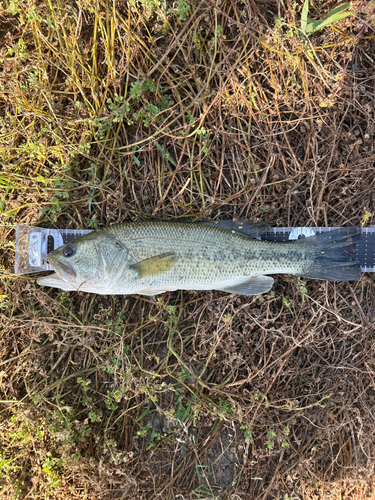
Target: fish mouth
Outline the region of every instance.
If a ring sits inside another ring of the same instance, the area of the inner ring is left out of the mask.
[[[57,274],[53,275],[54,279],[58,279],[57,278],[66,283],[73,281],[76,277],[76,273],[72,265],[68,263],[63,263],[58,260],[49,254],[47,257],[47,261],[53,268],[56,273]]]
[[[67,283],[63,281],[62,280],[56,273],[53,273],[52,275],[40,277],[37,279],[37,283],[42,286],[57,288],[66,291],[76,291],[80,288],[73,283]]]

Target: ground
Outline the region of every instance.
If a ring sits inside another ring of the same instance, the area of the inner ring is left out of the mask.
[[[178,0],[81,0],[71,3],[30,0],[3,1],[0,8],[0,150],[2,167],[0,174],[0,322],[0,498],[113,499],[374,499],[375,433],[375,284],[373,275],[365,272],[359,281],[338,283],[275,275],[275,287],[263,296],[245,297],[219,292],[180,291],[161,295],[154,301],[138,296],[113,297],[60,291],[38,286],[33,275],[14,276],[15,224],[92,229],[116,222],[154,218],[180,220],[258,219],[275,226],[370,226],[375,224],[375,100],[375,2],[355,1],[332,13],[336,1]]]

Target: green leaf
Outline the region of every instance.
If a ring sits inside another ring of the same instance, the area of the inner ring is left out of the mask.
[[[174,166],[176,167],[176,163],[175,162],[168,152],[161,146],[159,142],[155,141],[155,144],[157,148],[162,154],[164,158],[168,161]]]
[[[350,7],[350,3],[346,3],[337,7],[330,12],[323,18],[319,20],[315,20],[307,24],[306,33],[312,34],[323,28],[343,19],[351,15],[353,12],[344,12]]]
[[[6,177],[0,177],[0,184],[7,186],[11,186],[12,185],[11,180]]]
[[[349,2],[342,4],[331,11],[325,16],[324,17],[323,19],[327,19],[340,13],[350,8],[350,2]]]
[[[3,212],[3,215],[7,217],[11,217],[17,214],[18,212],[21,208],[22,207],[18,207],[18,208],[13,209],[6,212]]]
[[[46,212],[50,210],[50,208],[51,207],[47,206],[43,208],[39,211],[37,219],[39,220]]]
[[[146,408],[138,418],[136,421],[136,422],[140,422],[150,411],[150,408]]]
[[[140,165],[140,161],[135,155],[131,155],[131,157],[135,163],[136,163],[139,168]]]
[[[95,194],[95,189],[92,189],[91,192],[88,202],[89,211],[90,215],[92,211],[92,204]]]
[[[308,20],[309,2],[309,0],[305,0],[304,5],[302,10],[301,19],[301,29],[303,33],[306,33],[307,24]]]

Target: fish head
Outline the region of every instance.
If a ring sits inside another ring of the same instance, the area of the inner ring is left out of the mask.
[[[77,239],[72,242],[62,246],[48,254],[47,259],[48,263],[52,266],[56,274],[44,277],[38,279],[38,284],[60,288],[64,290],[75,290],[92,291],[98,293],[104,293],[103,290],[114,284],[129,265],[128,259],[129,255],[127,248],[117,239],[111,234],[98,231]]]

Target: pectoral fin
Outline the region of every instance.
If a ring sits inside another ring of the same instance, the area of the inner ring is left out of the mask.
[[[220,290],[230,293],[249,296],[252,295],[259,295],[267,292],[273,287],[274,281],[272,277],[266,276],[254,276],[248,280],[232,287],[230,287]]]
[[[175,253],[170,252],[162,254],[143,260],[134,264],[129,267],[136,273],[136,278],[141,278],[160,275],[165,273],[172,269],[175,265],[177,258]]]

